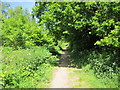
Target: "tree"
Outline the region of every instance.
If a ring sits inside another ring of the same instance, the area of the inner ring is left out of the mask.
[[[33,15],[37,17],[38,17],[39,21],[40,24],[45,26],[56,39],[56,41],[62,39],[60,38],[64,36],[70,43],[71,47],[75,47],[77,50],[80,49],[88,49],[94,47],[95,44],[100,45],[114,47],[119,47],[119,11],[120,13],[119,6],[120,2],[106,2],[108,3],[102,2],[79,2],[48,2],[35,2],[37,3],[35,8],[33,9],[34,11]],[[106,41],[107,38],[109,38],[110,42]],[[114,33],[117,32],[116,34]],[[113,33],[115,34],[112,34]]]
[[[11,7],[8,11],[8,18],[5,19],[2,25],[3,26],[2,29],[2,42],[3,46],[10,46],[15,48],[16,49],[20,48],[18,47],[24,48],[28,48],[35,45],[43,45],[45,43],[51,43],[51,40],[52,38],[48,36],[47,38],[47,31],[43,30],[41,26],[38,26],[38,25],[35,20],[34,18],[33,20],[26,10],[23,10],[22,7],[15,7],[14,9],[12,8]]]
[[[10,5],[7,3],[0,1],[0,12],[1,10],[0,15],[0,46],[2,46],[2,40],[1,35],[2,37],[2,31],[1,33],[2,29],[2,22],[4,22],[5,17],[6,19],[7,14],[6,10],[8,9]]]

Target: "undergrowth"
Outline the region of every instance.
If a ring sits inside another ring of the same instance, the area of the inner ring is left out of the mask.
[[[119,62],[120,59],[119,54],[119,50],[114,50],[106,49],[102,50],[98,49],[90,49],[92,50],[88,50],[80,51],[81,52],[75,51],[71,52],[71,66],[78,67],[76,68],[81,68],[85,71],[84,72],[80,72],[80,78],[82,74],[84,76],[86,77],[82,77],[85,81],[87,78],[89,83],[90,82],[92,84],[97,84],[95,85],[90,85],[96,88],[119,88],[119,77],[120,73],[119,75],[120,70],[119,65],[120,67]],[[85,76],[86,72],[88,75],[89,76]],[[99,81],[101,83],[98,83]],[[97,80],[98,82],[96,82]],[[97,83],[94,83],[95,82]]]
[[[6,47],[2,48],[2,52],[3,56],[2,61],[2,76],[1,74],[2,80],[2,88],[39,88],[48,87],[48,84],[51,78],[52,72],[52,66],[57,62],[58,58],[56,56],[52,56],[52,55],[45,47],[41,46],[42,47],[33,47],[30,49],[24,49],[16,50],[12,50],[12,48],[8,47]]]

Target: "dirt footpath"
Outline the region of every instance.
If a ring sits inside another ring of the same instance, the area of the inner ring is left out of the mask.
[[[67,53],[67,51],[65,51],[63,55],[62,53],[61,60],[61,64],[60,62],[59,67],[54,67],[56,68],[54,72],[53,73],[53,79],[50,84],[52,86],[49,88],[70,88],[74,85],[78,83],[76,80],[79,79],[79,76],[76,76],[71,78],[69,75],[71,73],[75,70],[78,70],[75,68],[70,68],[68,67],[69,57]]]

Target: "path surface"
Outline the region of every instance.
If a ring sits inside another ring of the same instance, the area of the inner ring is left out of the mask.
[[[64,54],[63,53],[60,59],[61,60],[61,64],[59,64],[59,66],[54,72],[53,74],[54,78],[53,76],[53,81],[51,83],[51,88],[69,88],[71,87],[67,84],[69,83],[68,78],[68,66],[67,68],[68,64],[68,61],[67,56],[68,58],[67,53],[67,51],[65,51]]]
[[[76,76],[71,78],[70,79],[69,74],[75,70],[77,69],[75,68],[70,68],[68,67],[69,57],[66,50],[65,52],[64,50],[64,53],[61,57],[61,65],[60,63],[58,68],[57,66],[56,69],[53,73],[53,79],[51,83],[51,87],[49,88],[71,88],[74,84],[78,83],[74,81],[77,79],[78,79],[79,75],[77,78]]]
[[[66,67],[59,67],[55,73],[54,71],[54,77],[52,82],[51,83],[51,88],[69,88],[71,87],[67,84],[69,83],[68,78],[68,71]]]

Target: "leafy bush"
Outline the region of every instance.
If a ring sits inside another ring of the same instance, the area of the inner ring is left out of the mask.
[[[119,65],[120,67],[119,61],[120,59],[119,54],[119,50],[111,49],[112,50],[108,49],[100,50],[90,49],[92,50],[86,50],[79,52],[72,52],[71,55],[72,61],[71,63],[76,67],[80,68],[84,68],[85,71],[88,72],[92,70],[94,71],[95,76],[99,79],[100,79],[101,82],[105,84],[104,85],[108,88],[112,87],[113,88],[118,88],[119,82],[118,84],[118,79],[120,70]]]
[[[52,54],[44,47],[33,47],[33,48],[25,50],[23,49],[18,50],[14,51],[10,51],[12,52],[6,54],[6,51],[3,47],[4,60],[3,58],[2,65],[2,70],[3,70],[2,74],[3,84],[3,88],[25,88],[30,87],[28,88],[42,87],[39,85],[38,87],[37,85],[42,82],[43,83],[45,83],[49,81],[50,77],[51,65],[53,65],[57,62],[58,58],[57,60],[56,56],[52,56]]]

